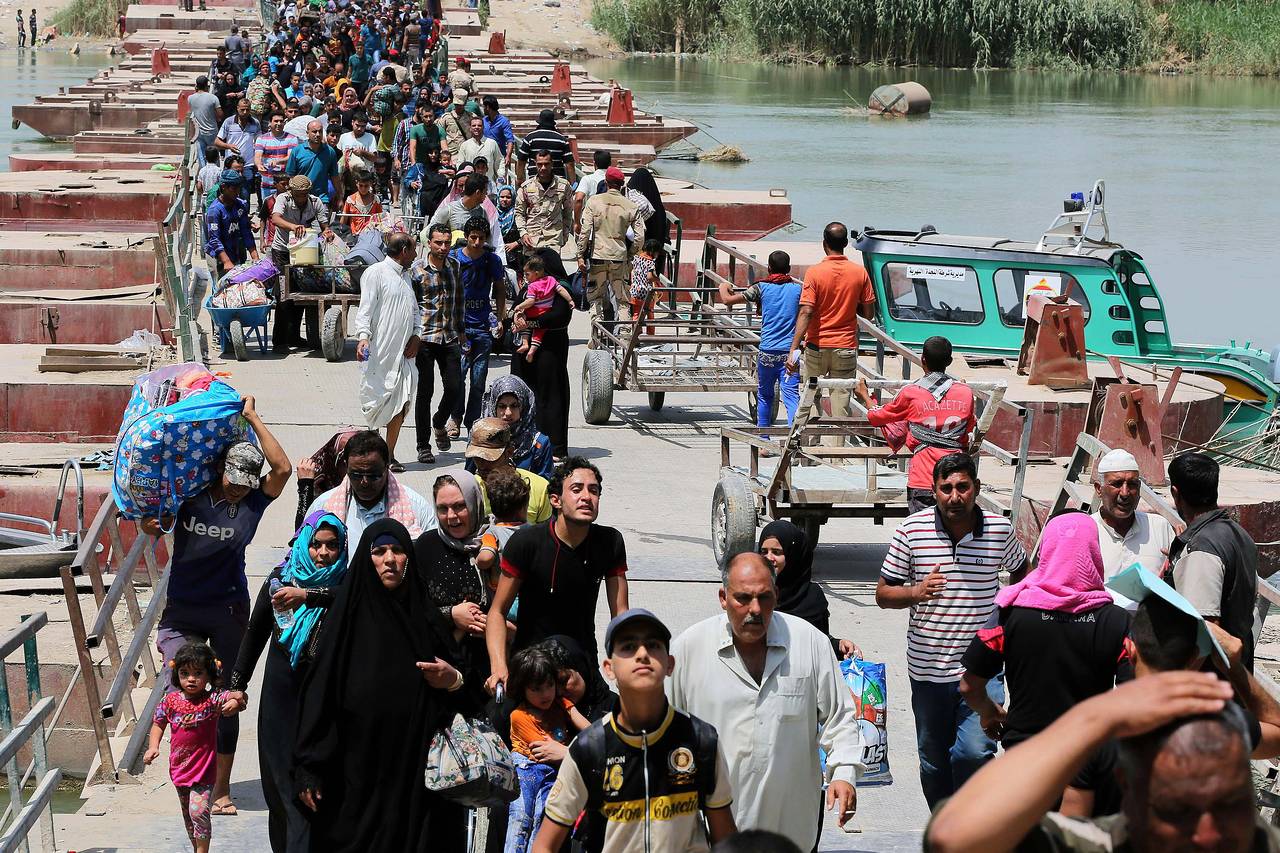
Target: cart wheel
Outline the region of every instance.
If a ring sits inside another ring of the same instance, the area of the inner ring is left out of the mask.
[[[663,408],[665,397],[665,392],[648,392],[648,405],[651,411],[658,412]]]
[[[810,549],[814,548],[819,542],[820,532],[823,521],[822,519],[811,517],[805,517],[801,525]]]
[[[335,305],[327,309],[323,317],[321,333],[321,344],[322,352],[326,360],[330,362],[338,362],[343,359],[346,342],[344,308],[340,305]]]
[[[582,408],[584,419],[588,424],[599,425],[607,423],[611,414],[613,395],[613,360],[607,352],[600,350],[589,350],[584,360],[582,371]]]
[[[711,515],[711,522],[713,554],[718,565],[722,566],[732,557],[741,552],[754,550],[757,521],[755,497],[749,489],[745,478],[735,473],[725,473],[719,480],[713,492]]]
[[[239,319],[234,319],[230,321],[228,329],[231,346],[238,361],[248,361],[248,351],[245,339],[245,334],[243,326]]]

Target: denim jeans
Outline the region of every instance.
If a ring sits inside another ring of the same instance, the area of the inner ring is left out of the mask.
[[[519,798],[511,803],[506,838],[505,853],[525,853],[542,822],[543,814],[548,796],[556,778],[556,768],[547,764],[536,763],[524,755],[512,752],[512,756],[517,772],[520,790]]]
[[[996,743],[983,732],[978,715],[970,709],[959,693],[959,680],[947,683],[928,682],[911,679],[911,701],[916,727],[922,791],[931,810],[942,800],[952,795],[996,753]],[[1004,704],[1004,684],[1002,679],[991,679],[987,685],[987,693],[994,703]]]
[[[418,369],[418,384],[415,402],[416,442],[418,451],[431,448],[432,428],[443,428],[460,394],[460,348],[457,342],[445,343],[424,342],[415,358]],[[431,399],[434,392],[435,374],[438,367],[443,386],[441,399],[433,416],[431,410]]]
[[[494,339],[488,329],[467,328],[465,334],[470,347],[463,353],[461,375],[464,388],[460,388],[452,414],[454,420],[469,429],[473,422],[480,417],[483,396],[487,386],[487,376],[490,358],[494,345]]]
[[[774,353],[762,351],[757,364],[758,383],[757,396],[757,425],[761,427],[772,426],[775,418],[775,387],[780,388],[780,397],[785,411],[788,428],[793,424],[799,400],[799,372],[788,372],[786,368],[787,353]]]

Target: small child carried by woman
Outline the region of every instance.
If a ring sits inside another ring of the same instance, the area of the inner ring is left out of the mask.
[[[536,319],[551,310],[557,297],[562,298],[572,306],[573,298],[569,291],[552,276],[547,275],[545,265],[541,258],[535,255],[525,261],[526,299],[517,305],[514,310],[514,315],[522,315],[528,320]],[[525,355],[526,361],[533,362],[546,330],[538,329],[529,329],[518,336],[519,344],[516,352]]]
[[[546,647],[534,646],[520,651],[512,658],[509,685],[511,697],[519,703],[510,717],[510,739],[520,787],[520,796],[511,805],[504,853],[525,853],[542,822],[544,808],[555,779],[564,750],[555,746],[549,746],[557,757],[553,758],[547,750],[549,744],[567,745],[578,732],[588,727],[589,722],[559,690],[559,666],[556,658]]]
[[[191,641],[182,646],[172,660],[170,678],[176,690],[165,695],[156,708],[151,726],[149,744],[143,760],[149,766],[159,754],[159,746],[166,726],[170,728],[170,778],[177,790],[188,835],[195,853],[208,853],[211,839],[212,790],[216,773],[216,732],[220,716],[238,713],[243,707],[225,691],[217,689],[218,665],[213,652],[205,643]]]

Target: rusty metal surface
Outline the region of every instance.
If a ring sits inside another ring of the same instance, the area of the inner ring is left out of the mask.
[[[1072,389],[1089,387],[1090,383],[1086,361],[1083,307],[1062,297],[1051,299],[1036,294],[1028,299],[1023,342],[1017,365],[1017,373],[1028,376],[1031,384],[1043,385],[1055,389]]]

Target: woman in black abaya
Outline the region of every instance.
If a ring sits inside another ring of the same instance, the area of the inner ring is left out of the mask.
[[[838,657],[860,656],[860,651],[851,640],[832,638],[830,632],[829,606],[824,591],[812,579],[813,548],[802,529],[789,521],[779,520],[768,523],[761,531],[758,550],[776,573],[777,599],[776,610],[803,619],[828,636]]]
[[[537,327],[546,330],[542,344],[532,362],[526,362],[524,358],[512,358],[511,373],[522,378],[532,390],[537,404],[536,419],[538,429],[550,438],[555,458],[560,459],[568,454],[567,439],[570,399],[570,387],[567,363],[569,348],[568,326],[572,317],[573,308],[561,299],[556,299],[552,309],[535,321]],[[554,277],[563,285],[567,285],[570,278],[557,251],[547,247],[535,251],[544,262],[546,274]]]
[[[629,189],[639,192],[649,203],[655,212],[645,219],[645,233],[640,245],[651,239],[658,239],[664,247],[669,239],[670,226],[658,187],[651,171],[643,167],[634,170],[628,184]],[[658,269],[662,272],[661,257],[658,261]]]
[[[462,850],[465,846],[465,811],[426,789],[423,780],[429,740],[460,711],[471,711],[475,700],[452,662],[458,657],[449,626],[431,601],[407,530],[397,521],[382,518],[365,530],[328,616],[315,659],[303,683],[294,760],[295,791],[312,816],[311,850],[332,853],[403,853],[428,850]]]

